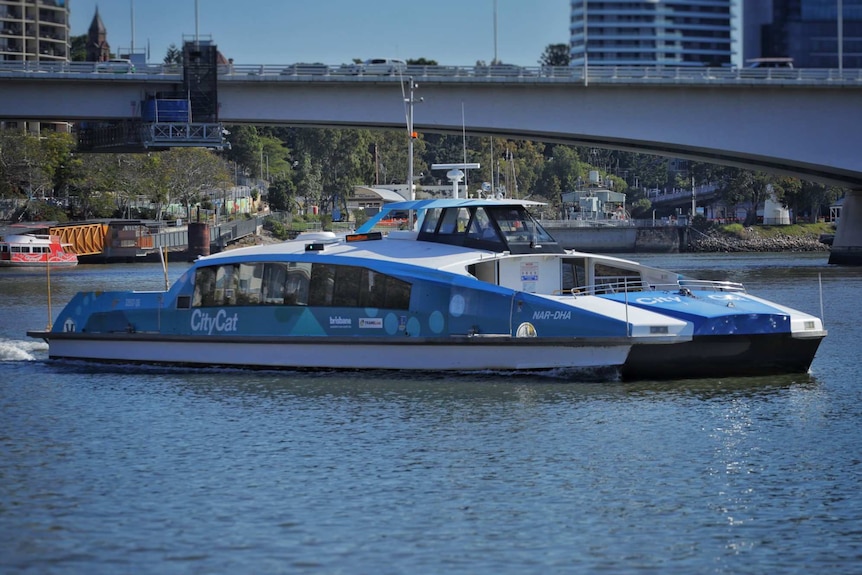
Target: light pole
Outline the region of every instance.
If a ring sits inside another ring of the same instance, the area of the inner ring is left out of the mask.
[[[418,136],[414,130],[414,104],[418,102],[422,102],[424,98],[415,99],[414,92],[418,85],[415,84],[412,76],[408,78],[409,86],[408,97],[404,99],[408,106],[407,116],[408,140],[408,174],[407,181],[409,192],[409,198],[411,201],[415,200],[414,175],[414,139]],[[411,209],[409,219],[409,229],[412,230],[414,222],[414,211]]]

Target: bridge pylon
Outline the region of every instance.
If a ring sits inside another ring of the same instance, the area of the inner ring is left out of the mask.
[[[838,225],[831,249],[829,260],[829,264],[862,266],[862,190],[849,190],[845,196]]]

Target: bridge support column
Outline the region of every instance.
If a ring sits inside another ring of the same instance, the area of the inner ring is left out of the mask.
[[[829,264],[846,265],[853,265],[858,266],[862,265],[862,190],[851,190],[846,193],[842,208],[839,224],[837,228],[829,259]]]

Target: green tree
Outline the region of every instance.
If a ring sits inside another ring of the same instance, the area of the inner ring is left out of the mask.
[[[644,197],[640,197],[629,204],[631,214],[633,218],[646,218],[651,215],[652,205],[651,201]]]
[[[423,58],[414,59],[410,59],[406,60],[406,65],[427,66],[437,66],[439,65],[436,60],[431,59],[427,59],[423,57]]]
[[[296,193],[296,188],[291,179],[283,178],[278,178],[269,185],[268,192],[268,203],[273,210],[278,211],[294,212],[297,205],[295,197]]]
[[[39,137],[33,135],[12,130],[0,130],[0,196],[7,197],[42,195],[52,190],[50,168],[46,161],[46,154]]]
[[[812,222],[822,215],[825,208],[839,199],[847,191],[842,188],[814,182],[799,180],[795,178],[785,177],[779,179],[776,195],[783,205],[791,209],[795,217],[807,216]]]
[[[182,51],[176,45],[172,43],[167,49],[163,62],[168,65],[181,65],[183,60],[183,55]]]
[[[560,43],[558,44],[549,44],[545,49],[538,62],[541,66],[568,66],[570,63],[570,59],[569,44]]]
[[[723,176],[718,187],[719,194],[723,201],[734,208],[742,204],[746,210],[744,225],[754,225],[757,220],[756,212],[759,206],[764,202],[768,195],[775,178],[769,174],[728,167],[723,170]]]
[[[552,156],[545,166],[542,174],[540,187],[547,199],[553,202],[561,202],[561,193],[577,189],[582,178],[581,164],[576,150],[569,146],[557,145],[552,148]]]
[[[70,53],[69,57],[70,61],[82,62],[86,60],[87,53],[86,48],[88,40],[88,34],[77,35],[70,38]]]
[[[260,135],[257,127],[248,125],[231,125],[226,128],[229,133],[226,138],[231,145],[230,149],[225,151],[225,158],[234,162],[245,169],[253,170],[256,174],[260,169],[255,170],[255,167],[259,166],[259,161],[261,145]]]
[[[319,164],[313,164],[310,153],[302,153],[298,162],[298,166],[296,172],[296,196],[303,198],[301,209],[310,211],[311,205],[319,205],[323,192],[323,186],[321,169]]]
[[[174,148],[164,152],[160,152],[161,166],[161,172],[165,178],[167,194],[167,203],[178,202],[184,206],[187,217],[192,217],[191,205],[201,200],[202,191],[228,187],[231,181],[229,174],[224,163],[214,153],[202,148]]]

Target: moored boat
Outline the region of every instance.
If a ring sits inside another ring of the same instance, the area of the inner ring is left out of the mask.
[[[81,292],[62,311],[50,331],[27,332],[49,343],[49,357],[104,361],[240,367],[431,370],[612,370],[626,378],[683,377],[703,375],[798,372],[807,370],[825,331],[819,318],[748,295],[739,283],[689,281],[677,274],[614,257],[564,250],[528,212],[529,202],[510,200],[446,200],[403,201],[389,206],[353,234],[341,238],[329,233],[307,234],[287,242],[238,249],[198,259],[166,292]],[[393,230],[385,236],[374,227],[394,212],[413,211],[417,222],[413,230]]]
[[[59,236],[47,234],[13,234],[0,238],[0,267],[44,267],[48,265],[55,267],[65,267],[78,265],[78,258],[71,244],[62,243]]]

